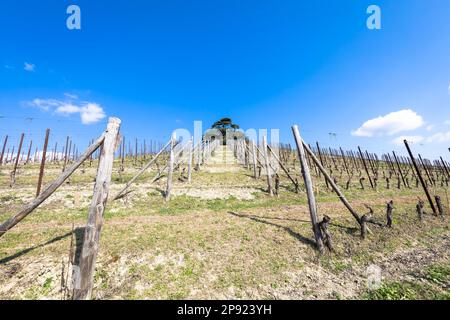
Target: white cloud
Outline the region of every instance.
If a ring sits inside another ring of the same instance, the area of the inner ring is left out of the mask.
[[[443,123],[446,125],[450,125],[450,120],[448,120]]]
[[[386,115],[382,116],[366,121],[361,127],[356,130],[350,133],[355,136],[366,137],[380,136],[387,135],[393,135],[400,132],[406,131],[410,131],[418,128],[424,125],[424,121],[422,117],[415,112],[409,109],[406,109],[390,113]]]
[[[435,127],[435,125],[431,124],[432,125],[428,125],[426,128],[427,131],[432,131]]]
[[[37,98],[35,99],[29,103],[29,105],[37,107],[44,111],[48,111],[53,108],[57,107],[61,105],[61,102],[57,100],[53,99],[41,99]]]
[[[80,114],[80,119],[83,124],[91,124],[96,123],[106,117],[106,115],[103,109],[99,104],[91,102],[85,102],[77,103],[70,101],[64,101],[53,99],[35,99],[27,104],[38,108],[45,112],[52,111],[56,114],[62,116],[67,116],[75,114]]]
[[[398,146],[403,146],[404,144],[404,140],[406,140],[410,143],[419,143],[423,142],[425,138],[422,136],[417,135],[415,136],[402,136],[398,137],[393,140],[392,139],[392,143]]]
[[[7,69],[14,69],[14,67],[9,65],[5,65],[3,66]]]
[[[37,67],[33,64],[25,62],[24,65],[24,70],[30,72],[34,72],[36,68]]]
[[[106,117],[104,111],[101,106],[95,103],[89,103],[87,104],[81,108],[81,119],[83,124],[88,124],[95,123]]]
[[[450,95],[450,84],[448,88],[448,92]]]
[[[426,139],[426,142],[431,143],[439,143],[450,142],[450,131],[448,132],[440,132],[435,134],[431,136]]]
[[[73,104],[69,103],[64,103],[62,104],[56,108],[55,113],[63,115],[68,115],[81,112],[81,108]]]

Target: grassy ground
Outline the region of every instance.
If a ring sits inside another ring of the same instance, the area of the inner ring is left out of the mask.
[[[192,184],[179,181],[180,170],[174,176],[175,185],[171,201],[166,203],[162,196],[165,189],[165,177],[151,186],[148,182],[157,172],[146,173],[125,198],[108,203],[95,276],[94,297],[100,299],[273,299],[449,299],[450,269],[450,233],[448,221],[428,214],[421,223],[414,213],[418,195],[423,198],[421,189],[361,190],[356,179],[346,194],[358,212],[365,213],[364,203],[373,206],[377,221],[384,222],[386,201],[395,200],[394,225],[392,229],[371,226],[373,234],[364,241],[360,239],[358,225],[332,192],[326,190],[323,181],[315,177],[318,210],[321,216],[327,213],[332,219],[331,232],[336,252],[319,256],[315,251],[305,193],[296,194],[286,178],[282,177],[280,195],[272,198],[267,195],[264,176],[258,180],[253,179],[252,172],[239,167],[214,165],[194,173]],[[74,176],[30,216],[0,239],[0,299],[61,299],[61,275],[66,273],[72,233],[72,223],[75,227],[74,237],[76,248],[80,247],[95,175],[95,166],[78,170]],[[4,220],[34,197],[38,168],[34,166],[19,171],[15,187],[9,188],[9,167],[0,170],[0,221]],[[127,163],[125,172],[119,176],[116,163],[111,194],[115,193],[139,168]],[[375,287],[368,286],[368,269],[375,267],[381,269],[382,283]],[[44,181],[49,182],[61,172],[60,166],[49,166]]]

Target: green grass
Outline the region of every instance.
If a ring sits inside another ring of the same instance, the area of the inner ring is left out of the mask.
[[[425,274],[425,278],[430,281],[438,285],[445,285],[450,286],[450,266],[438,265],[431,265],[426,268],[424,272]]]
[[[384,284],[378,289],[366,293],[365,298],[371,300],[426,300],[449,299],[450,297],[448,291],[447,293],[437,290],[428,284],[420,284],[409,282],[392,282],[390,283]]]

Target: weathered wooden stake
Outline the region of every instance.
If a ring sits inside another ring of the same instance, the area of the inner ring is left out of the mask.
[[[324,161],[322,157],[322,154],[320,146],[318,142],[316,140],[316,144],[317,148],[320,161],[321,165],[324,166]],[[327,190],[329,187],[328,182],[326,178],[325,179]],[[320,177],[320,174],[319,175]]]
[[[305,183],[306,190],[312,226],[317,246],[319,251],[323,253],[323,249],[322,234],[320,228],[318,224],[318,217],[317,217],[315,197],[314,193],[312,180],[310,175],[310,171],[307,163],[306,156],[303,145],[299,130],[297,125],[293,125],[292,129],[296,143],[300,162],[302,175]]]
[[[402,180],[403,184],[405,187],[406,188],[407,186],[404,175],[403,174],[402,169],[401,169],[399,161],[394,151],[391,153],[393,153],[394,159],[397,165],[397,167],[399,171],[400,176]]]
[[[276,154],[269,145],[268,147],[267,145],[268,149],[277,161],[282,169],[294,185],[295,189],[298,190],[299,188],[299,187],[294,179],[290,174],[286,168]]]
[[[268,149],[267,140],[266,136],[263,136],[262,141],[263,147],[262,145],[263,150],[263,154],[264,158],[266,171],[267,177],[268,188],[268,192],[270,196],[273,196],[273,192],[272,179],[271,172],[270,163],[268,155]]]
[[[419,160],[420,164],[421,163],[423,170],[424,168],[425,174],[426,174],[431,185],[435,185],[435,184],[427,168],[427,167],[420,154],[418,154]]]
[[[168,201],[170,200],[170,196],[172,187],[172,182],[174,163],[174,145],[176,138],[175,133],[173,133],[171,138],[170,145],[170,154],[168,168],[167,185],[166,187],[165,200]]]
[[[3,163],[3,161],[5,149],[7,145],[8,139],[8,135],[6,135],[4,141],[3,148],[2,146],[2,151],[0,157],[0,167]]]
[[[74,281],[75,285],[73,298],[76,300],[87,300],[91,298],[96,258],[98,253],[100,236],[103,223],[103,216],[107,200],[113,167],[114,155],[118,140],[118,134],[121,121],[117,118],[110,118],[108,124],[103,144],[102,152],[100,157],[93,197],[89,210],[89,215],[86,227],[84,233],[84,239],[81,254],[79,261],[79,271],[75,273]]]
[[[45,166],[47,149],[48,145],[48,141],[50,132],[50,129],[47,129],[45,138],[43,152],[41,161],[40,170],[37,187],[36,196],[37,197],[39,196],[41,189],[43,178]]]
[[[432,199],[429,193],[426,185],[421,174],[417,164],[411,150],[407,141],[408,140],[404,140],[404,143],[405,145],[411,160],[416,171],[418,177],[420,181],[428,200],[431,208],[434,214],[437,214],[437,212]]]
[[[21,136],[18,150],[13,170],[11,173],[11,182],[10,186],[12,187],[14,185],[15,181],[15,176],[16,172],[20,157],[21,151],[22,146],[24,138],[24,133],[22,133]]]
[[[135,181],[154,163],[167,147],[168,147],[171,142],[169,141],[158,153],[153,159],[152,159],[141,169],[139,171],[134,177],[130,179],[127,183],[112,199],[113,201],[119,198],[134,182]]]
[[[57,188],[61,186],[68,177],[100,146],[103,142],[105,135],[106,134],[102,134],[85,152],[76,163],[73,164],[65,171],[55,180],[43,190],[37,198],[22,208],[21,211],[0,225],[0,237],[22,220],[42,203],[50,196],[55,192]]]
[[[443,166],[448,177],[450,178],[450,173],[449,169],[448,169],[446,164],[442,158],[441,156],[440,159]]]
[[[347,165],[346,158],[343,151],[341,147],[340,146],[340,150],[342,157],[344,165],[345,168],[348,176],[350,176],[350,174],[349,169]]]
[[[64,155],[63,169],[62,170],[64,173],[67,163],[68,152],[69,140],[69,136],[67,136],[66,140],[66,144],[64,150],[65,150]]]
[[[374,187],[374,183],[373,185],[372,179],[369,172],[367,165],[362,152],[360,147],[358,146],[359,153],[363,164],[367,175],[372,188],[373,189]]]
[[[258,178],[257,173],[257,157],[256,148],[256,144],[254,140],[252,140],[252,156],[253,164],[254,178],[256,179]]]
[[[11,153],[9,162],[12,163],[14,158],[15,146],[13,146],[12,151]]]
[[[332,178],[321,164],[320,162],[305,142],[303,142],[303,146],[306,151],[311,157],[313,161],[328,181],[330,184],[332,188],[338,196],[341,201],[357,221],[359,223],[361,223],[360,218],[356,212],[351,206],[350,204]]]
[[[192,170],[193,152],[193,145],[194,141],[192,136],[189,142],[189,146],[188,161],[188,183],[191,183],[192,177]]]
[[[33,142],[34,141],[30,140],[30,143],[28,151],[27,156],[25,163],[26,164],[30,163],[29,162],[31,150]]]

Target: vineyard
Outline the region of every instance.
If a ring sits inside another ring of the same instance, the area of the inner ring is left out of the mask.
[[[406,141],[403,155],[392,153],[379,155],[359,147],[355,150],[344,150],[338,146],[326,147],[304,141],[297,126],[291,127],[295,145],[268,142],[264,135],[259,141],[240,136],[221,138],[206,135],[199,141],[172,136],[167,142],[144,139],[129,139],[120,134],[121,120],[111,117],[106,130],[90,142],[87,150],[78,150],[68,136],[65,145],[49,145],[51,131],[47,129],[44,146],[35,146],[22,134],[18,144],[11,144],[5,136],[0,153],[0,299],[368,299],[449,299],[450,269],[449,198],[450,164],[443,159],[425,159]]]

